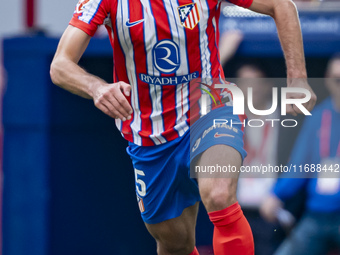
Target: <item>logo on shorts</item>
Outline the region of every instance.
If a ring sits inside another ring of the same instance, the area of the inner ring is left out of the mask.
[[[91,0],[80,0],[77,4],[76,9],[76,13],[82,13],[84,10],[84,6],[88,4]]]
[[[200,18],[199,13],[196,2],[191,4],[184,5],[177,7],[180,19],[181,24],[185,27],[192,30],[197,25],[200,20]]]
[[[228,134],[219,134],[217,131],[214,135],[214,138],[226,137],[230,137],[234,138],[235,136]]]
[[[199,147],[201,140],[201,138],[197,139],[193,147],[192,152],[193,152]]]
[[[137,200],[140,211],[142,214],[145,210],[144,203],[143,204],[143,199],[141,198],[137,195]]]
[[[153,62],[157,70],[161,72],[162,73],[169,74],[174,73],[179,69],[180,65],[180,57],[179,48],[177,44],[170,40],[166,39],[160,41],[154,46],[153,51]]]

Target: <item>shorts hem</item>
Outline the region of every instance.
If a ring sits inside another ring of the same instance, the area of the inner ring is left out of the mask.
[[[195,200],[194,203],[188,203],[181,211],[177,211],[175,215],[174,213],[173,217],[171,216],[165,217],[161,219],[158,217],[159,218],[149,219],[144,219],[143,215],[141,215],[142,218],[145,223],[150,224],[157,224],[167,220],[173,219],[178,217],[181,216],[184,210],[185,209],[196,204],[196,203],[201,201],[201,199],[197,199],[199,200]]]
[[[211,144],[204,146],[202,143],[202,147],[198,149],[190,160],[190,164],[199,156],[204,152],[210,148],[216,145],[224,145],[229,146],[236,150],[240,155],[243,163],[244,159],[247,155],[246,151],[244,149],[240,149],[240,147],[234,143],[229,142],[225,142],[221,141],[213,144]]]

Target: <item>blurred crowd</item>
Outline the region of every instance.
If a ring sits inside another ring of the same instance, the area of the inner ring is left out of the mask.
[[[312,116],[306,117],[296,139],[291,139],[293,149],[290,153],[290,157],[286,164],[300,165],[309,167],[313,164],[320,167],[319,170],[311,171],[307,174],[298,176],[287,173],[262,176],[240,176],[238,191],[238,199],[252,228],[254,237],[256,255],[321,255],[340,254],[340,174],[338,170],[334,171],[340,163],[340,54],[336,54],[330,59],[326,68],[325,78],[319,81],[330,96],[318,104],[313,111]],[[244,161],[244,165],[254,166],[278,164],[279,145],[279,138],[282,128],[265,125],[260,128],[254,128],[246,127],[245,136],[245,146],[248,154]],[[272,80],[267,78],[266,70],[261,64],[254,62],[245,62],[237,69],[236,74],[238,86],[245,92],[250,86],[253,90],[252,100],[254,108],[260,110],[269,109],[272,104]],[[243,39],[242,33],[238,31],[229,31],[221,35],[220,50],[222,63],[226,64],[234,55]],[[248,120],[265,118],[263,116],[257,116],[247,111]],[[280,113],[274,112],[268,119],[280,119]]]

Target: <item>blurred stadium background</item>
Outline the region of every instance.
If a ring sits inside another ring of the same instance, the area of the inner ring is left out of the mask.
[[[140,217],[134,191],[134,177],[131,163],[125,152],[126,143],[115,128],[112,120],[94,107],[92,102],[75,96],[52,85],[49,75],[49,66],[58,43],[58,39],[71,18],[77,0],[48,1],[44,0],[12,0],[2,2],[0,12],[0,37],[1,41],[0,86],[3,93],[1,139],[2,145],[2,170],[0,178],[2,209],[1,213],[2,233],[2,255],[104,255],[108,254],[123,255],[155,255],[155,243],[146,230]],[[224,66],[227,77],[235,77],[238,65],[245,61],[261,63],[270,77],[285,77],[284,62],[274,23],[271,18],[225,4],[221,17],[220,26],[221,33],[238,30],[242,33],[243,38],[236,52]],[[340,51],[340,0],[328,1],[296,1],[299,11],[304,39],[308,73],[311,78],[324,77],[327,61],[334,54]],[[86,70],[112,82],[112,50],[104,31],[99,31],[91,43],[80,63]],[[212,226],[201,206],[197,228],[197,242],[202,254],[211,254]],[[294,139],[287,140],[283,133],[279,162],[286,162]],[[326,88],[314,86],[319,102],[327,96]]]

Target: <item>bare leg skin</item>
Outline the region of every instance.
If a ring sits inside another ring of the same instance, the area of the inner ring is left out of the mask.
[[[216,211],[221,210],[233,204],[237,201],[236,194],[237,185],[239,173],[226,172],[226,173],[217,174],[218,178],[206,178],[207,175],[202,176],[198,175],[198,180],[200,192],[203,204],[204,204],[208,212]],[[240,153],[233,148],[229,146],[223,145],[215,145],[210,148],[203,153],[198,161],[197,160],[197,165],[202,166],[216,166],[217,163],[220,166],[227,166],[229,165],[234,166],[238,169],[240,169],[242,163],[242,159]]]
[[[197,202],[196,204],[185,209],[184,209],[182,214],[178,217],[173,219],[167,220],[157,224],[146,224],[146,226],[151,235],[154,237],[157,243],[157,251],[158,255],[187,255],[191,253],[194,249],[195,245],[195,231],[198,208],[199,203]]]

